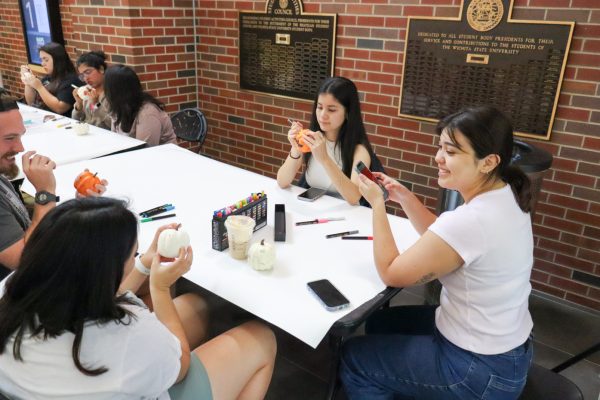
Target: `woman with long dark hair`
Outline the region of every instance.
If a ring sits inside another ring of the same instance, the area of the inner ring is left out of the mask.
[[[203,303],[199,297],[189,293],[172,300],[170,288],[179,277],[190,269],[194,257],[191,247],[181,248],[178,257],[171,262],[162,262],[156,250],[158,235],[166,226],[159,229],[144,258],[137,261],[137,218],[120,200],[107,198],[86,198],[68,201],[56,207],[43,218],[25,245],[19,267],[0,284],[0,385],[3,393],[16,398],[39,399],[59,398],[134,399],[146,398],[179,399],[183,392],[194,390],[196,399],[227,398],[264,398],[273,370],[276,347],[273,333],[261,324],[250,322],[234,328],[199,346],[205,327]],[[147,277],[148,272],[153,313],[131,292],[137,290]]]
[[[491,106],[465,109],[444,118],[438,123],[439,147],[435,158],[438,168],[438,183],[441,187],[459,191],[466,203],[437,217],[425,207],[413,193],[396,181],[382,174],[375,174],[389,192],[390,199],[400,204],[421,237],[403,253],[398,250],[389,225],[382,193],[378,185],[360,176],[360,191],[373,207],[374,259],[379,276],[387,286],[402,287],[421,284],[438,278],[443,286],[439,306],[393,307],[376,313],[368,319],[365,330],[368,335],[350,339],[344,348],[341,366],[341,376],[349,399],[384,399],[401,398],[457,400],[475,399],[504,400],[518,398],[525,384],[532,357],[531,331],[533,324],[528,308],[528,298],[531,290],[530,277],[533,261],[533,240],[530,214],[531,196],[529,178],[517,167],[510,164],[513,145],[513,129],[509,119]]]
[[[288,139],[291,145],[291,149],[284,163],[280,168],[277,175],[277,181],[280,187],[284,188],[290,185],[303,164],[307,165],[304,178],[307,186],[325,189],[331,194],[344,198],[349,204],[358,204],[361,197],[358,187],[358,175],[354,168],[360,160],[368,167],[372,165],[376,158],[368,139],[362,119],[359,96],[355,84],[349,79],[342,77],[330,77],[323,82],[315,98],[309,130],[305,132],[303,140],[310,149],[303,157],[295,137],[304,127],[298,122],[293,123],[288,133]]]
[[[104,81],[105,93],[112,116],[112,131],[145,141],[150,146],[176,142],[176,138],[170,118],[164,110],[164,105],[151,95],[143,91],[139,78],[132,68],[122,65],[115,65],[108,68],[105,74]]]
[[[64,47],[58,43],[50,42],[40,47],[39,52],[41,60],[41,64],[47,74],[40,79],[33,75],[27,66],[21,66],[21,79],[25,86],[25,97],[27,104],[37,107],[46,109],[65,116],[70,116],[75,100],[72,94],[72,89],[71,85],[80,86],[83,84],[78,77],[75,69]]]
[[[108,102],[104,93],[104,74],[107,68],[105,52],[99,51],[92,51],[80,55],[76,62],[77,69],[79,73],[79,78],[86,83],[85,88],[82,93],[83,97],[80,96],[80,88],[74,89],[72,93],[76,101],[72,113],[72,118],[96,126],[109,130],[111,129],[111,121],[108,106]]]

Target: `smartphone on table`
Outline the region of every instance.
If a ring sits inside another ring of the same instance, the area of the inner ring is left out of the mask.
[[[308,281],[307,287],[317,298],[328,311],[334,311],[342,309],[349,306],[350,302],[329,280],[325,279],[309,282]]]
[[[383,185],[373,174],[366,166],[362,161],[359,161],[356,166],[356,169],[357,173],[362,174],[375,183],[380,187],[383,193],[384,201],[388,199],[389,195],[389,193],[385,187]]]
[[[298,200],[308,201],[310,202],[314,201],[320,197],[322,197],[327,191],[326,189],[322,189],[312,187],[297,196]]]

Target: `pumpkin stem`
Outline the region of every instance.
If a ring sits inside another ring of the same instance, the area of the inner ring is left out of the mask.
[[[261,245],[264,246],[264,243],[265,239],[262,239],[261,241]]]

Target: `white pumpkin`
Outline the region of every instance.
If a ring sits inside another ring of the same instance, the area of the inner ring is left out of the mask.
[[[256,243],[252,245],[248,251],[248,258],[249,262],[253,269],[261,271],[264,270],[270,270],[274,267],[276,255],[275,254],[275,246],[267,242],[263,239],[260,243]]]
[[[91,89],[86,85],[85,85],[78,88],[77,91],[78,96],[83,100],[84,100],[90,97],[87,94],[87,92]]]
[[[181,247],[186,247],[190,245],[190,238],[187,232],[181,229],[177,230],[173,229],[166,229],[160,233],[157,246],[159,254],[164,257],[170,258],[174,258],[179,255],[179,251]]]

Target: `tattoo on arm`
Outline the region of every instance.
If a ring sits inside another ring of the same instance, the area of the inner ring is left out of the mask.
[[[429,273],[423,276],[414,283],[416,285],[424,284],[433,280],[437,277],[436,276],[434,273]]]

